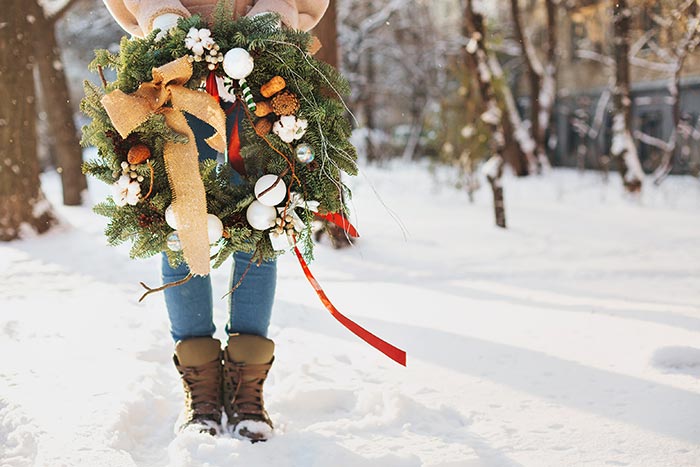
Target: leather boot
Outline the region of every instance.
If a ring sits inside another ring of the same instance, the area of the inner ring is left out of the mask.
[[[228,425],[234,435],[251,440],[251,442],[264,441],[271,437],[273,425],[264,407],[263,394],[263,386],[274,359],[274,342],[266,338],[255,335],[233,334],[229,336],[228,344],[224,352],[224,366],[223,387],[224,409],[228,418]]]
[[[175,348],[174,363],[181,376],[185,393],[185,408],[178,430],[194,429],[204,433],[215,435],[219,432],[221,424],[221,408],[222,404],[221,393],[222,371],[221,344],[219,340],[209,337],[203,337],[184,340],[177,343]]]

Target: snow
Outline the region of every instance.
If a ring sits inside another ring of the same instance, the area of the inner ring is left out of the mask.
[[[491,157],[481,165],[481,172],[486,178],[497,179],[499,178],[499,173],[503,164],[503,158],[497,155]]]
[[[85,207],[60,207],[60,184],[54,173],[42,179],[49,198],[59,212],[63,225],[47,234],[0,246],[0,466],[40,466],[349,466],[366,465],[389,466],[697,466],[700,455],[700,298],[699,185],[695,178],[670,177],[658,188],[649,182],[639,198],[624,197],[619,176],[604,185],[599,174],[555,170],[546,176],[517,179],[504,175],[508,231],[494,227],[490,190],[480,189],[470,205],[467,193],[451,189],[458,172],[405,164],[366,170],[367,176],[353,180],[356,224],[362,236],[355,249],[336,251],[321,243],[311,268],[339,310],[408,353],[408,368],[400,367],[353,336],[327,314],[290,254],[280,260],[277,302],[270,334],[278,346],[265,397],[277,430],[268,443],[251,444],[226,434],[216,438],[197,433],[172,434],[182,403],[181,387],[171,360],[172,350],[164,304],[157,295],[138,305],[139,283],[159,284],[158,259],[129,261],[126,247],[105,246],[102,219]],[[407,227],[409,239],[374,194],[368,178]],[[213,275],[216,299],[227,291],[227,270],[219,269]],[[109,194],[109,187],[91,180],[90,195],[94,202]],[[215,314],[221,338],[227,301],[217,299]]]
[[[623,157],[627,168],[627,172],[625,176],[627,181],[644,180],[644,172],[638,157],[635,143],[629,130],[625,128],[625,116],[621,113],[616,113],[613,118],[613,134],[610,151],[614,156]]]

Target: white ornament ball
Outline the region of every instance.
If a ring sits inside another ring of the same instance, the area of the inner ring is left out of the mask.
[[[258,201],[253,201],[246,211],[246,217],[250,225],[257,230],[265,230],[274,226],[277,215],[277,210],[273,207],[264,205]]]
[[[283,201],[287,193],[287,188],[285,182],[281,179],[278,181],[278,175],[268,174],[259,178],[256,183],[254,189],[255,196],[259,202],[267,206],[275,206]],[[275,182],[278,183],[274,187],[270,189]],[[269,189],[266,193],[265,191]]]
[[[227,75],[234,79],[239,80],[247,77],[252,71],[254,67],[254,61],[248,52],[248,51],[242,48],[235,48],[228,51],[225,55],[223,61],[223,68]]]
[[[176,230],[177,230],[177,225],[176,223],[174,211],[172,205],[170,205],[166,208],[165,213],[165,219],[167,224],[172,228]]]
[[[219,240],[223,234],[223,224],[221,220],[216,216],[212,214],[207,214],[207,227],[208,233],[209,243],[212,244]]]

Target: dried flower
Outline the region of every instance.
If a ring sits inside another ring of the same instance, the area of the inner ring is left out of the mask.
[[[128,204],[134,206],[139,202],[139,197],[141,190],[140,184],[136,180],[132,180],[130,176],[125,174],[120,177],[112,186],[112,196],[114,201],[117,206],[121,207]]]
[[[201,29],[191,28],[190,29],[185,39],[185,46],[192,51],[195,57],[203,55],[205,50],[208,50],[215,46],[215,42],[211,37],[211,31],[205,28]]]

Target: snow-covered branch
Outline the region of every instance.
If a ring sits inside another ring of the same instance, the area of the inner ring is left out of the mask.
[[[591,50],[583,49],[577,49],[575,52],[575,56],[579,58],[594,61],[611,68],[615,66],[615,60],[611,57]]]
[[[638,130],[634,132],[634,137],[636,138],[641,142],[650,146],[655,147],[664,151],[668,151],[673,150],[674,145],[672,145],[661,139],[647,134]]]

